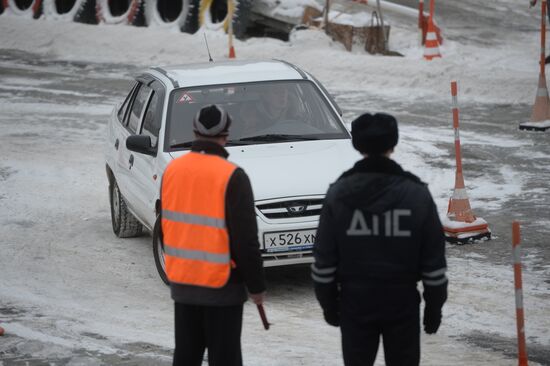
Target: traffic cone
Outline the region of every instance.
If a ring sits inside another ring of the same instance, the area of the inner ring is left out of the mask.
[[[438,58],[442,57],[439,50],[439,44],[435,26],[432,17],[429,17],[428,22],[426,38],[425,42],[424,57],[427,60],[431,60],[434,58]]]
[[[519,125],[519,130],[527,130],[544,131],[550,127],[550,103],[545,74],[545,55],[546,33],[546,18],[547,0],[541,0],[541,15],[540,40],[541,42],[539,68],[540,66],[538,86],[536,97],[532,112],[530,121],[521,123]]]
[[[537,93],[534,104],[531,117],[531,121],[538,122],[546,120],[550,120],[550,100],[548,92],[547,84],[545,75],[541,74],[540,73],[539,77]]]
[[[472,242],[479,239],[484,238],[490,239],[491,235],[487,222],[481,218],[478,218],[473,214],[465,186],[462,170],[462,165],[459,132],[459,114],[457,102],[457,85],[456,81],[451,81],[451,89],[453,100],[453,127],[455,131],[455,147],[456,165],[455,186],[452,196],[449,200],[447,215],[445,220],[443,220],[443,227],[446,240],[452,243],[463,243]]]
[[[236,58],[234,46],[232,45],[230,45],[229,52],[229,56],[227,56],[231,59],[232,59]]]
[[[540,73],[539,78],[537,92],[530,120],[531,121],[519,123],[519,130],[525,130],[544,131],[550,128],[550,100],[547,85],[546,78],[544,73]]]
[[[429,20],[429,16],[424,16],[423,15],[422,20],[420,28],[421,32],[421,45],[425,45],[427,34],[428,24]],[[441,30],[438,26],[434,19],[433,23],[438,43],[440,46],[443,45],[443,38]]]

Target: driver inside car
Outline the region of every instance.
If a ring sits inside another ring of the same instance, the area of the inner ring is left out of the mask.
[[[274,85],[266,90],[260,97],[261,102],[259,103],[258,108],[267,119],[275,122],[285,118],[289,111],[289,93],[285,85]]]
[[[287,85],[281,84],[274,84],[261,93],[258,101],[254,102],[248,102],[242,105],[239,112],[242,121],[245,134],[252,134],[272,126],[282,121],[287,121],[302,120],[298,111],[297,104],[299,101],[293,92],[289,90]]]

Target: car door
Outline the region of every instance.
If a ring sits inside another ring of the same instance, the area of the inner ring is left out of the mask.
[[[135,190],[135,184],[133,181],[132,171],[135,161],[135,154],[127,149],[126,144],[126,139],[132,135],[137,134],[144,116],[148,102],[153,90],[142,81],[138,80],[131,102],[126,113],[124,123],[121,124],[121,129],[118,135],[120,139],[118,151],[116,179],[120,190],[131,212],[142,222],[144,214],[140,214],[138,202],[140,193]]]
[[[106,160],[109,167],[116,177],[118,176],[119,161],[120,157],[119,150],[121,146],[121,141],[124,142],[124,138],[127,122],[127,117],[137,86],[137,82],[134,82],[130,91],[122,103],[118,105],[116,110],[112,113],[108,127],[108,135],[105,156],[106,154]]]
[[[151,230],[156,219],[155,203],[159,195],[160,185],[160,181],[162,174],[158,167],[159,165],[157,155],[162,153],[162,149],[159,148],[159,132],[161,127],[162,121],[165,91],[163,84],[156,80],[152,80],[143,86],[151,90],[142,115],[142,120],[137,131],[138,134],[149,136],[151,140],[151,147],[157,153],[153,156],[134,152],[130,152],[129,159],[133,159],[133,164],[129,171],[128,189],[134,196],[134,200],[135,213],[144,224]]]

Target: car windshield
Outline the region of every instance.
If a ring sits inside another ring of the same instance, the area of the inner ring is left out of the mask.
[[[219,105],[227,111],[232,120],[228,142],[228,146],[235,145],[328,139],[348,139],[349,135],[318,89],[311,81],[290,81],[251,83],[185,88],[177,89],[171,93],[166,133],[166,151],[177,150],[189,147],[194,138],[192,125],[194,117],[203,106],[211,104]]]

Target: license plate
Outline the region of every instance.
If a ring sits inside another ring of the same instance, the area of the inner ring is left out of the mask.
[[[307,230],[302,230],[278,232],[272,232],[264,233],[264,249],[268,252],[297,251],[295,250],[307,250],[312,249],[315,239],[316,229],[309,229]]]

